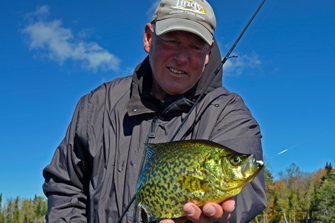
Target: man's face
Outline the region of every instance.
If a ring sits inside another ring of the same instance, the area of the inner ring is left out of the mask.
[[[173,31],[160,36],[155,35],[151,30],[151,24],[147,24],[146,26],[144,38],[144,48],[147,53],[149,53],[149,60],[153,74],[153,85],[150,92],[158,99],[163,100],[169,95],[183,94],[192,88],[200,78],[203,71],[208,61],[208,57],[211,47],[207,44],[198,36],[192,33],[181,31]]]

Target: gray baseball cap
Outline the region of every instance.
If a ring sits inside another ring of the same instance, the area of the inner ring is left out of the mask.
[[[161,0],[152,18],[151,23],[154,24],[154,29],[155,33],[159,36],[171,31],[185,31],[193,33],[197,35],[203,39],[207,44],[211,45],[215,28],[216,28],[216,19],[212,8],[209,3],[205,0]]]

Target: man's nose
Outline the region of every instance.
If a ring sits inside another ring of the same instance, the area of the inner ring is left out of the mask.
[[[180,46],[176,51],[174,55],[174,59],[180,64],[184,64],[188,62],[188,55],[189,57],[188,49],[185,47]]]

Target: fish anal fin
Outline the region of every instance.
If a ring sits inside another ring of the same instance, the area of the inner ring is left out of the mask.
[[[157,215],[153,220],[153,218],[152,214],[148,213],[145,207],[140,203],[139,206],[138,206],[141,211],[141,215],[142,221],[144,223],[150,223],[158,221],[160,218],[160,216],[157,217]]]
[[[143,208],[141,208],[141,214],[142,222],[144,223],[148,223],[148,218],[147,214]]]

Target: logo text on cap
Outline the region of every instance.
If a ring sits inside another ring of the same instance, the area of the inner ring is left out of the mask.
[[[190,10],[199,13],[206,13],[205,9],[199,4],[196,2],[192,0],[177,0],[176,5],[170,7],[175,8],[186,10]]]

